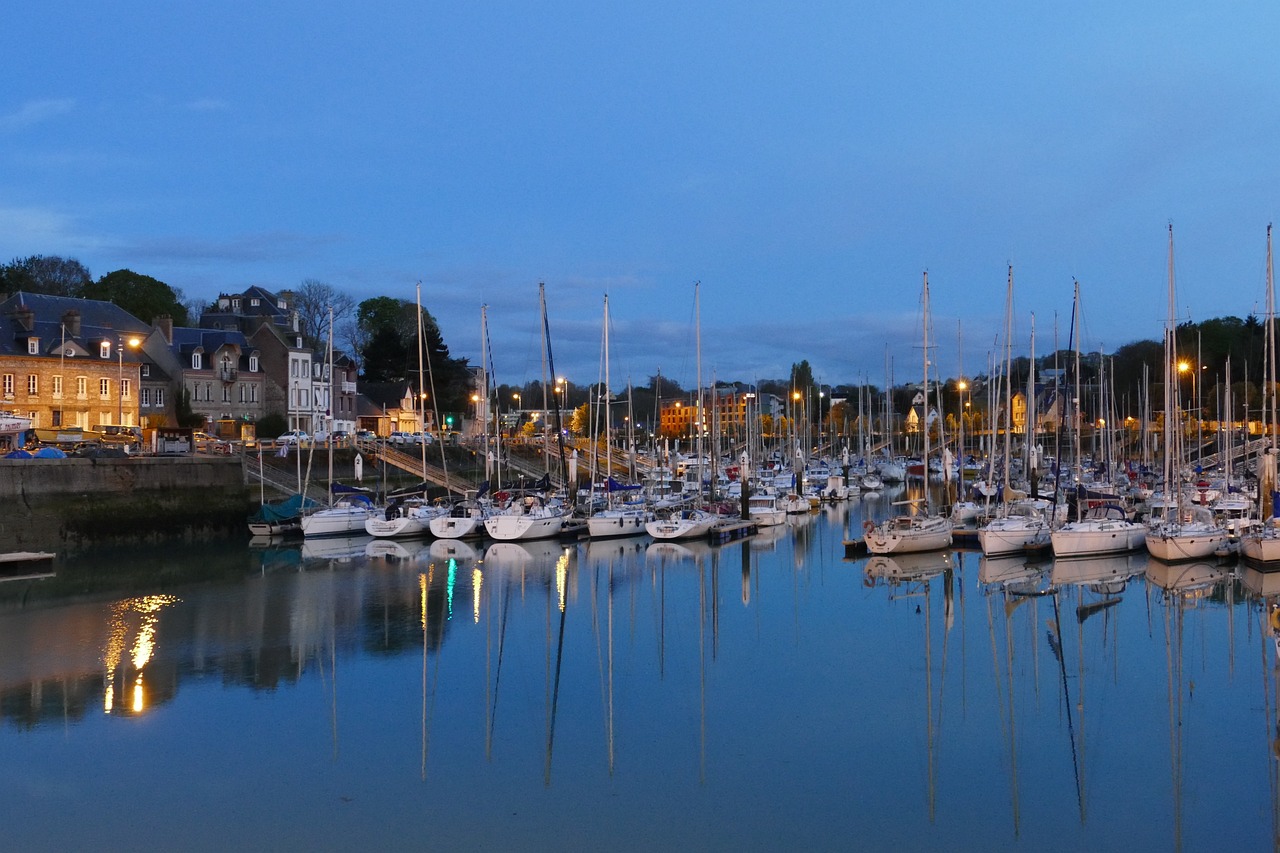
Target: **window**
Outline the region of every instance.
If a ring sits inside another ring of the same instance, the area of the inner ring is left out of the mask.
[[[225,404],[231,401],[231,385],[223,382],[222,389],[222,400]]]
[[[111,346],[110,342],[105,340],[100,343],[100,358],[105,359],[109,359],[111,356]]]
[[[249,366],[248,368],[250,372],[259,372],[259,360],[257,355],[251,355],[249,358]]]
[[[205,401],[212,401],[212,383],[205,383],[205,395],[204,397]]]
[[[52,392],[52,396],[56,399],[60,399],[62,397],[63,389],[63,377],[60,375],[56,375],[51,378],[52,384],[51,388]]]
[[[51,412],[51,427],[58,428],[62,426],[62,410],[56,409]]]
[[[154,405],[160,408],[164,408],[164,389],[162,388],[155,389],[154,401]]]
[[[141,377],[150,377],[150,365],[144,362],[141,366]]]
[[[151,389],[145,387],[140,389],[140,406],[145,408],[151,406]]]
[[[131,398],[131,379],[120,379],[120,391],[122,400]]]
[[[202,369],[202,352],[196,352],[192,354],[192,369],[197,370]]]
[[[34,337],[27,340],[27,350],[28,354],[35,355],[39,354],[39,339]]]
[[[83,399],[87,397],[87,377],[83,376],[79,376],[77,379],[77,397]]]
[[[241,301],[239,297],[231,299],[231,303],[232,309],[239,312],[241,305]]]
[[[28,396],[36,396],[39,392],[39,376],[35,374],[28,374]]]
[[[11,398],[14,393],[14,374],[4,374],[1,382],[3,394],[5,398]]]
[[[100,398],[105,399],[110,396],[110,380],[105,378],[99,379],[99,394]]]
[[[250,305],[253,307],[259,307],[260,303],[260,299],[256,297],[250,298]]]

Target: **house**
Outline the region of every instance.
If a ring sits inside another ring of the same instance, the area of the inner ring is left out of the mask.
[[[192,413],[203,416],[206,431],[230,438],[242,437],[232,424],[254,423],[265,414],[266,379],[259,351],[240,331],[173,326],[171,318],[158,316],[153,331],[142,346],[155,363],[160,374],[158,381],[176,405],[178,395],[185,393]]]
[[[147,324],[110,302],[19,292],[0,301],[0,407],[30,419],[32,427],[78,427],[91,430],[103,425],[141,426],[138,389],[143,365],[148,361],[139,347],[151,330]]]

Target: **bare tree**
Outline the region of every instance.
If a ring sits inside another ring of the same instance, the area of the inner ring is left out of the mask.
[[[356,303],[352,297],[337,290],[334,286],[316,279],[305,279],[294,293],[294,307],[298,314],[301,334],[310,346],[321,346],[327,341],[330,317],[329,312],[332,307],[335,328],[345,328],[345,320],[354,319]]]

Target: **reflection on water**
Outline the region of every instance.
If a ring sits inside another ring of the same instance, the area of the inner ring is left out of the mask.
[[[11,772],[0,780],[11,806],[12,846],[75,848],[128,828],[132,791],[145,780],[176,832],[199,839],[206,815],[179,805],[200,797],[239,819],[217,835],[221,847],[334,849],[401,846],[429,823],[431,846],[550,848],[664,847],[732,849],[1113,848],[1257,849],[1280,837],[1280,724],[1271,605],[1280,601],[1280,575],[1209,561],[1165,566],[1138,554],[1087,560],[988,558],[962,551],[844,560],[843,538],[862,524],[863,502],[818,511],[781,531],[719,546],[633,539],[580,543],[341,540],[124,551],[58,567],[57,578],[0,587],[0,752]]]

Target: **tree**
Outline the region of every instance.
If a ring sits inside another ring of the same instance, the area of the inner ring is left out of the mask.
[[[330,307],[333,311],[333,321],[335,329],[347,327],[347,322],[357,311],[356,301],[350,296],[337,290],[333,285],[311,278],[302,281],[298,290],[293,292],[293,306],[299,317],[299,329],[308,345],[314,348],[323,348],[327,343],[329,333]]]
[[[440,411],[460,411],[468,408],[472,385],[472,376],[466,360],[451,358],[436,321],[429,313],[423,310],[420,317],[422,332],[420,339],[418,307],[414,303],[385,297],[377,297],[360,303],[356,311],[356,320],[365,343],[360,355],[364,379],[372,381],[404,381],[434,391],[433,397]],[[426,374],[420,376],[419,363]]]
[[[171,316],[175,326],[185,326],[189,324],[187,308],[181,300],[181,294],[162,281],[127,269],[122,269],[106,274],[95,283],[90,283],[83,288],[81,295],[85,298],[111,302],[148,323],[163,315]]]
[[[83,289],[91,283],[92,279],[88,269],[76,259],[56,256],[33,255],[25,258],[16,258],[8,264],[0,266],[0,293],[12,293],[20,290],[35,293],[59,296],[79,297],[83,295]]]

